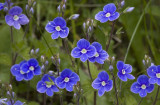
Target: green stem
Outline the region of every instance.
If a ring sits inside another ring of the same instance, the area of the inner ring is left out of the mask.
[[[155,99],[153,105],[155,105],[158,97],[160,86],[158,86],[158,87]]]

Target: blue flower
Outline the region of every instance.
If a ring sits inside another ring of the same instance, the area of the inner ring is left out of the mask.
[[[5,104],[10,105],[21,105],[25,104],[20,101],[19,100],[15,102],[12,100],[12,104],[11,101],[9,101]]]
[[[67,88],[65,89],[68,91],[73,91],[73,86],[77,84],[78,81],[80,81],[80,79],[78,75],[74,72],[73,72],[69,69],[65,69],[60,73],[62,74],[58,77],[57,77],[55,81],[57,86],[61,89]]]
[[[14,26],[16,29],[20,29],[22,24],[23,25],[30,23],[29,22],[29,20],[27,16],[23,14],[21,14],[22,12],[22,8],[18,7],[20,6],[16,6],[14,7],[9,10],[9,14],[5,16],[6,23],[10,26]]]
[[[154,66],[150,66],[147,70],[147,74],[149,75],[150,79],[149,80],[150,84],[154,84],[157,83],[160,87],[160,65],[158,66],[152,65]]]
[[[21,66],[25,63],[28,62],[24,60],[25,61],[20,62],[20,64],[16,64],[12,66],[10,72],[11,70],[12,75],[15,76],[17,81],[22,81],[23,79],[27,80],[24,78],[25,73],[21,70]]]
[[[120,14],[117,12],[116,13],[116,8],[115,4],[111,3],[106,5],[105,5],[103,9],[103,11],[101,11],[95,15],[95,19],[101,22],[102,23],[107,22],[109,19],[109,21],[113,21],[117,19],[118,18]]]
[[[117,68],[119,71],[117,74],[119,78],[123,81],[127,81],[127,77],[129,79],[134,79],[136,78],[132,75],[128,73],[131,73],[132,71],[132,66],[128,64],[124,64],[122,61],[118,61],[117,64]]]
[[[84,62],[89,58],[94,56],[96,53],[96,48],[94,46],[90,45],[89,41],[88,41],[85,39],[80,39],[77,43],[77,47],[74,48],[71,53],[71,56],[75,58],[80,58],[81,61]]]
[[[37,91],[40,93],[45,93],[49,96],[53,96],[54,92],[58,92],[59,90],[55,84],[55,77],[53,76],[48,75],[50,74],[45,74],[41,80],[41,82],[40,80],[37,84]]]
[[[112,90],[113,86],[113,81],[111,80],[109,80],[109,76],[106,71],[101,71],[98,75],[98,77],[92,82],[92,86],[93,88],[98,90],[98,95],[101,96],[106,92],[104,91],[108,92]]]
[[[47,32],[52,33],[51,37],[53,38],[51,39],[56,39],[60,36],[62,38],[66,38],[67,37],[69,33],[69,29],[66,25],[66,21],[61,17],[58,17],[56,18],[52,21],[48,22],[45,28]]]
[[[8,3],[7,1],[4,3],[0,3],[0,10],[5,9],[3,10],[8,10],[9,5],[10,3],[10,7],[14,4],[10,2],[12,1],[8,0]]]
[[[92,62],[96,62],[102,64],[103,64],[105,60],[109,57],[108,53],[104,50],[102,48],[101,44],[97,42],[95,42],[91,44],[96,48],[96,53],[93,57],[89,58],[89,61]]]
[[[1,11],[4,7],[4,3],[0,3],[0,9]]]
[[[140,97],[144,97],[148,94],[146,93],[151,93],[154,89],[154,85],[149,83],[149,78],[145,75],[140,75],[137,80],[137,82],[134,82],[131,87],[131,90],[132,92],[137,94],[138,92],[140,96]]]

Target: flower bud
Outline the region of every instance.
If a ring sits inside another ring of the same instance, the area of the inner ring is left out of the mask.
[[[39,48],[37,48],[35,52],[36,52],[37,55],[39,51]]]
[[[125,1],[123,0],[121,3],[121,7],[123,7],[125,5]]]
[[[130,7],[125,11],[128,12],[132,12],[133,11],[135,7]]]
[[[79,14],[74,14],[70,16],[69,19],[70,20],[74,20],[78,18],[79,16]]]
[[[33,7],[31,7],[29,12],[32,14],[34,14],[34,11]]]

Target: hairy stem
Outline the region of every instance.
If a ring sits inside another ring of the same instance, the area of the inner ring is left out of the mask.
[[[88,71],[91,81],[93,81],[92,75],[91,74],[89,65],[89,61],[87,59],[87,63]]]
[[[153,105],[155,105],[158,97],[160,86],[158,86],[158,87],[155,99],[153,103]]]

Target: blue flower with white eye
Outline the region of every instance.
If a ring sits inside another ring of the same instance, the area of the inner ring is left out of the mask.
[[[98,77],[92,82],[92,86],[93,88],[98,90],[98,95],[101,96],[106,92],[104,91],[108,92],[112,90],[113,86],[113,81],[111,80],[109,80],[109,76],[106,71],[101,71],[98,75]]]
[[[117,68],[119,71],[117,74],[119,78],[123,81],[127,81],[127,77],[129,79],[134,79],[136,78],[132,75],[128,73],[131,73],[132,71],[132,66],[128,64],[124,64],[124,62],[120,61],[118,61],[117,64]]]
[[[53,76],[48,75],[50,74],[45,74],[41,80],[41,82],[40,80],[37,84],[37,91],[40,93],[45,93],[49,96],[53,96],[54,92],[59,92],[59,90],[55,84],[55,77]]]
[[[23,14],[22,13],[22,8],[18,6],[16,6],[14,7],[9,10],[9,14],[5,16],[6,23],[10,26],[14,26],[16,29],[20,29],[21,27],[21,25],[25,25],[29,23],[29,20],[27,16]]]
[[[106,5],[105,5],[103,9],[103,11],[101,11],[95,15],[95,19],[101,22],[102,23],[107,22],[109,19],[109,21],[113,21],[117,19],[118,18],[120,14],[117,12],[116,13],[116,8],[115,4],[111,3]]]
[[[78,81],[80,81],[80,79],[78,75],[74,72],[73,72],[69,69],[64,69],[61,73],[59,77],[57,77],[55,81],[57,86],[61,89],[67,88],[65,89],[68,91],[73,91],[73,86],[77,84]]]
[[[16,64],[12,66],[10,72],[11,70],[12,75],[15,76],[17,81],[22,81],[23,79],[26,80],[24,77],[25,73],[21,70],[21,66],[28,61],[23,60],[25,61],[20,62],[20,64]],[[27,80],[28,80],[28,79],[27,78]]]
[[[96,48],[94,46],[90,45],[89,41],[88,41],[85,39],[80,39],[77,43],[77,47],[74,48],[71,53],[71,56],[75,58],[80,58],[81,61],[84,62],[89,58],[93,57],[96,53]]]
[[[138,94],[139,92],[140,97],[144,97],[148,94],[146,93],[151,93],[154,89],[154,85],[149,83],[149,78],[145,75],[140,75],[137,80],[137,82],[134,82],[131,87],[131,91],[134,93]]]
[[[93,57],[89,58],[89,61],[92,62],[96,62],[102,64],[103,64],[105,60],[109,57],[108,53],[104,50],[102,48],[101,44],[97,42],[93,42],[92,44],[96,49],[96,53]]]
[[[67,37],[69,33],[69,29],[66,25],[66,21],[61,17],[58,17],[56,18],[52,21],[48,22],[45,28],[47,32],[52,33],[51,37],[53,38],[51,39],[57,39],[58,37],[65,38]]]
[[[39,65],[37,60],[33,58],[31,58],[31,59],[27,61],[27,62],[22,65],[20,69],[22,70],[22,73],[24,73],[24,79],[27,80],[31,80],[32,79],[34,75],[40,75],[41,73],[41,67]]]
[[[154,66],[150,66],[147,70],[147,73],[150,78],[149,80],[150,84],[154,84],[157,83],[160,87],[160,65],[158,66],[152,65]]]
[[[24,105],[24,103],[22,103],[22,102],[18,100],[19,101],[14,102],[14,101],[13,99],[11,103],[11,101],[6,102],[6,105]]]

